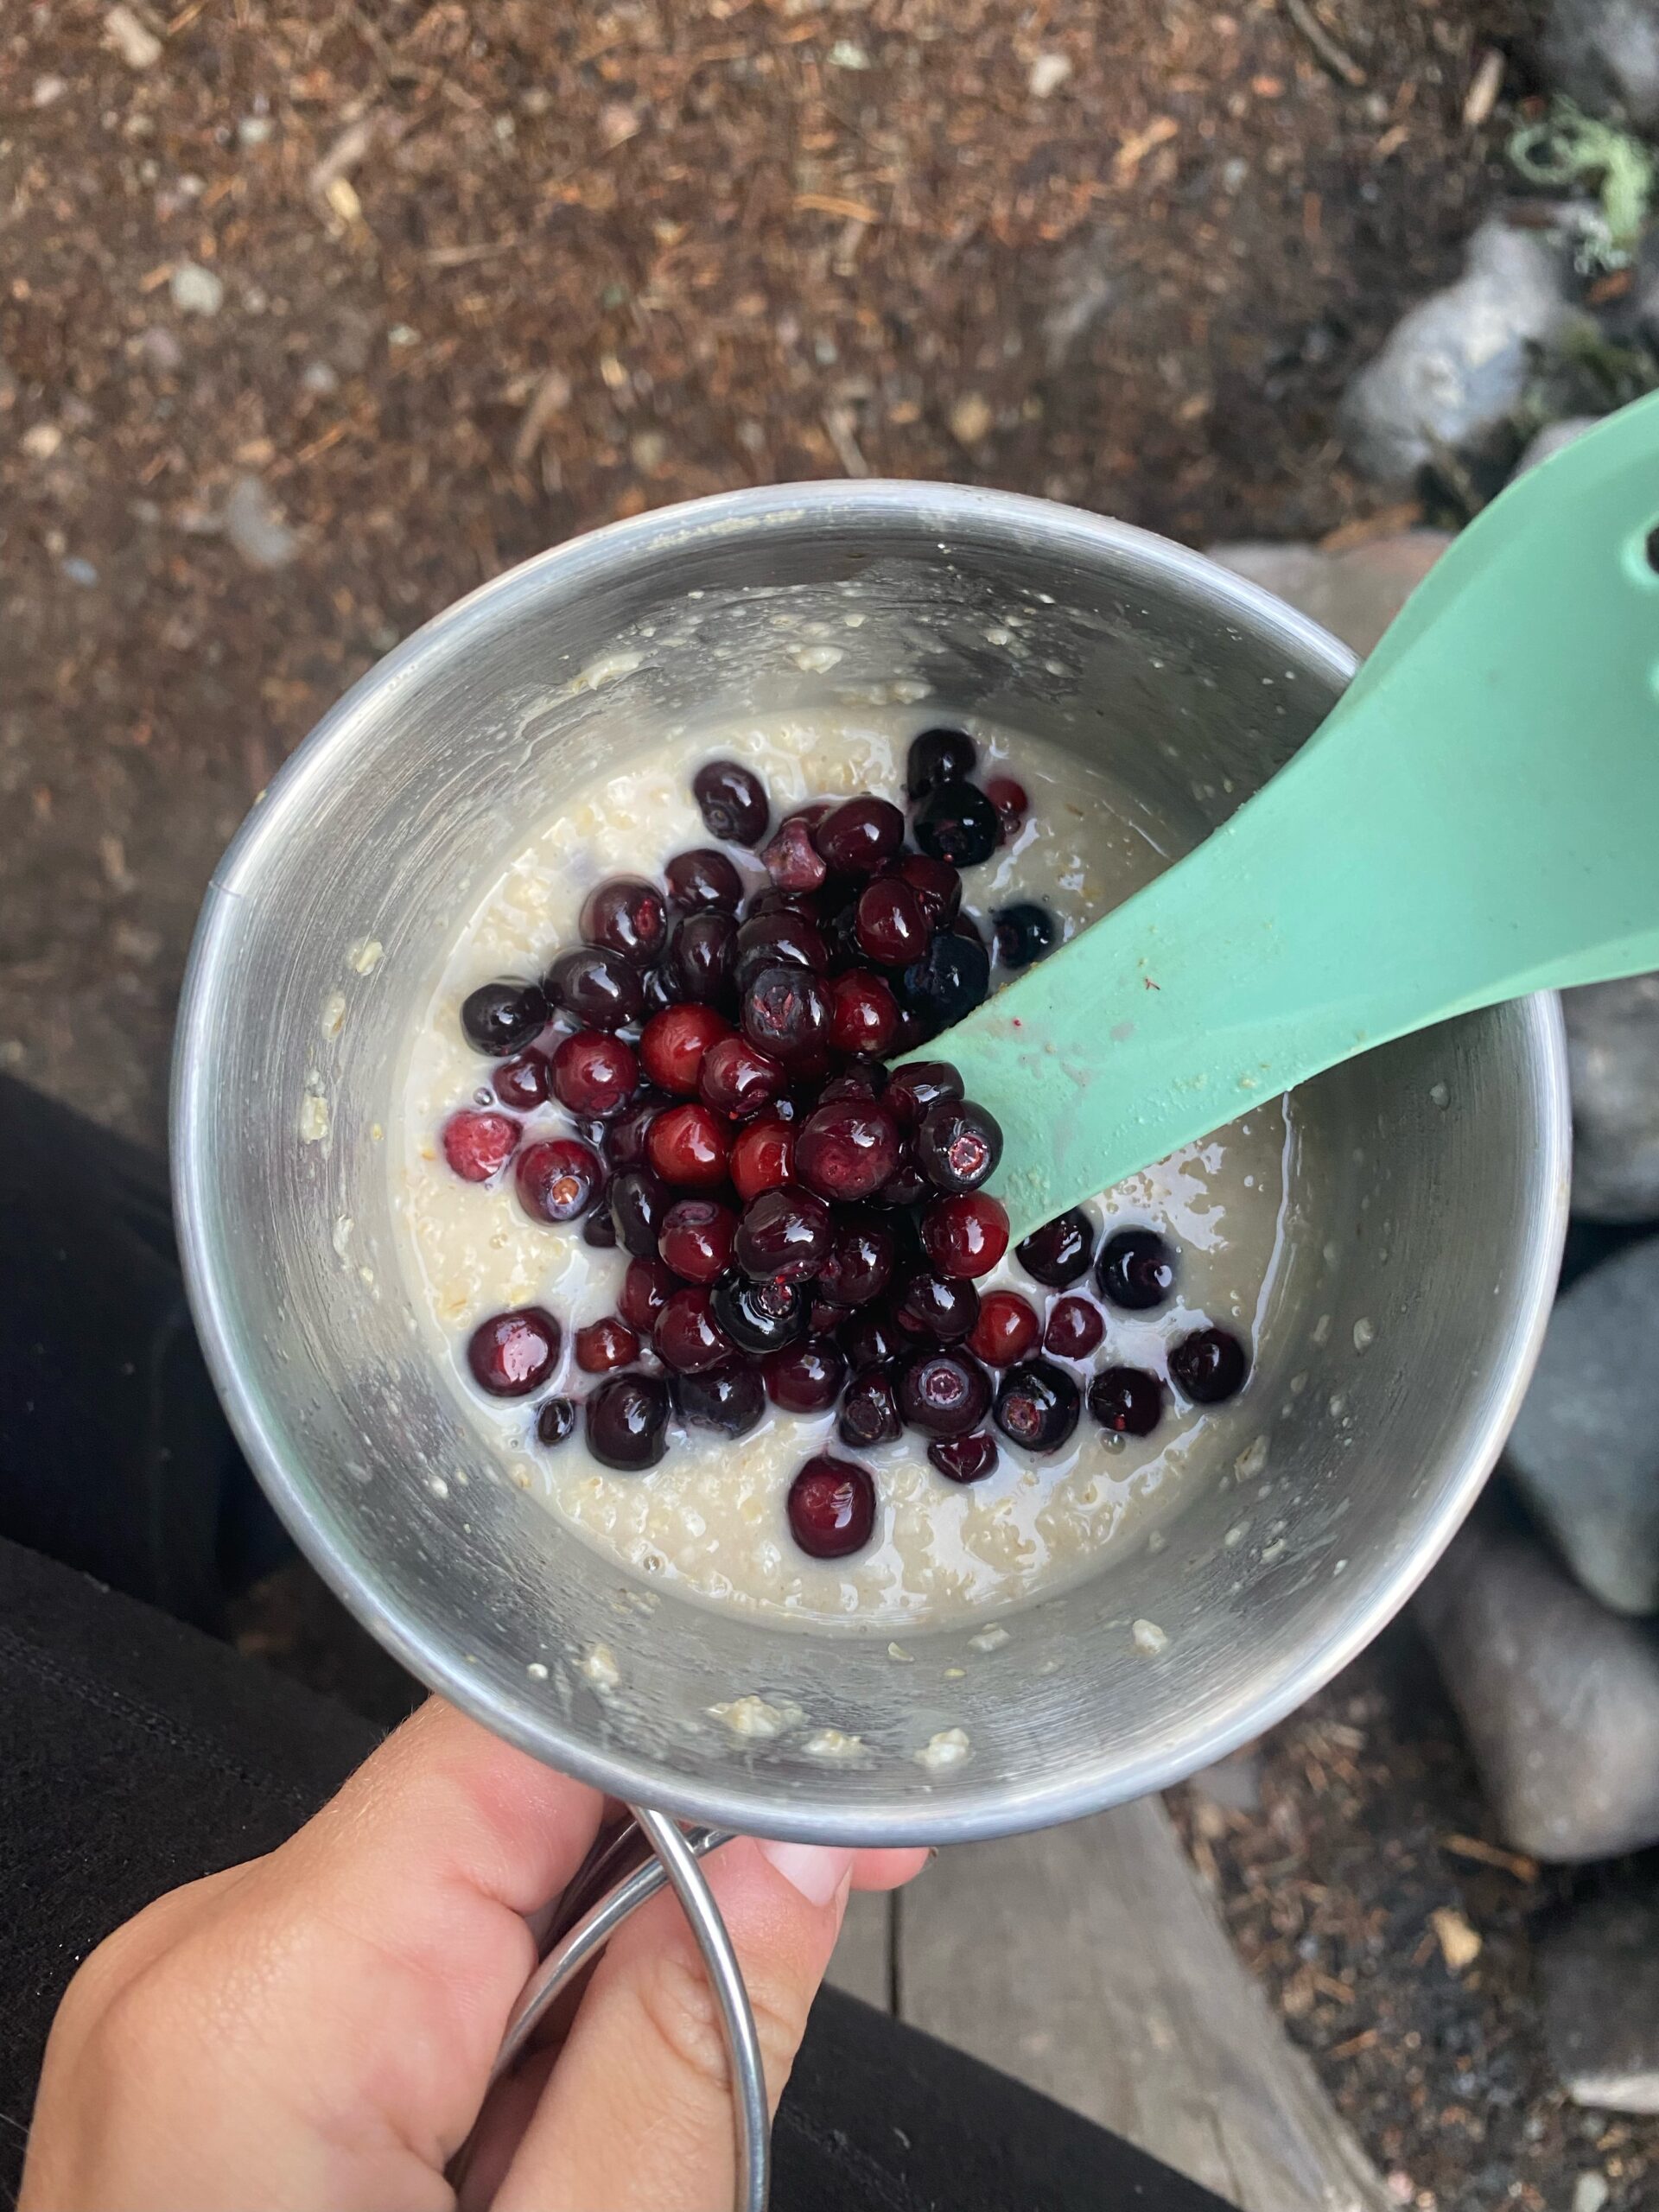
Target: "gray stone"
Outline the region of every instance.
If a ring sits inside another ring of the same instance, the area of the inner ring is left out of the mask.
[[[1238,543],[1211,548],[1211,558],[1279,595],[1363,655],[1370,652],[1415,587],[1452,540],[1447,533],[1422,530],[1400,532],[1332,554],[1305,543]]]
[[[276,517],[264,484],[257,476],[245,475],[236,479],[226,499],[223,516],[224,532],[245,560],[254,568],[269,570],[284,567],[295,558],[301,549],[302,538]]]
[[[1574,442],[1588,431],[1595,428],[1601,418],[1584,416],[1569,418],[1547,425],[1537,432],[1522,454],[1515,472],[1517,476],[1529,472]]]
[[[1457,283],[1412,308],[1392,332],[1381,353],[1356,378],[1344,402],[1342,424],[1349,453],[1360,469],[1382,482],[1403,485],[1440,453],[1474,448],[1506,421],[1521,398],[1532,372],[1535,352],[1563,334],[1576,318],[1565,294],[1562,253],[1541,236],[1489,219],[1470,238],[1465,274]]]
[[[1562,995],[1573,1091],[1574,1131],[1573,1209],[1581,1217],[1618,1224],[1659,1219],[1659,976],[1647,975],[1566,991]]]
[[[1580,1279],[1554,1306],[1536,1370],[1508,1444],[1509,1461],[1528,1498],[1584,1587],[1616,1611],[1637,1616],[1659,1610],[1659,1365],[1652,1349],[1659,1340],[1659,1236],[1634,1244]]]
[[[212,316],[217,314],[223,303],[225,289],[222,279],[215,272],[188,259],[175,265],[169,279],[170,297],[179,312]]]
[[[1607,1858],[1659,1840],[1659,1646],[1643,1626],[1607,1612],[1566,1577],[1535,1539],[1478,1518],[1465,1528],[1417,1599],[1418,1613],[1459,1713],[1502,1833],[1510,1846],[1546,1860],[1569,1862]]]
[[[1593,115],[1616,117],[1643,127],[1659,124],[1659,10],[1651,0],[1553,0],[1542,44],[1542,59],[1547,81]]]
[[[1580,2106],[1641,2114],[1659,2114],[1659,1895],[1651,1889],[1583,1903],[1544,1936],[1538,1953],[1546,2044],[1553,2067],[1569,2095]]]

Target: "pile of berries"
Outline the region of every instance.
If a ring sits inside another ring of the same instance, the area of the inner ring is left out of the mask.
[[[664,1456],[671,1417],[736,1438],[759,1424],[768,1403],[801,1416],[838,1409],[838,1440],[856,1452],[918,1430],[940,1474],[960,1484],[988,1476],[999,1455],[988,1421],[1027,1450],[1056,1450],[1077,1427],[1081,1386],[1057,1361],[1086,1359],[1105,1333],[1100,1311],[1079,1296],[1059,1299],[1042,1325],[1024,1298],[974,1288],[1004,1257],[1009,1229],[1003,1207],[981,1188],[999,1164],[1001,1130],[942,1060],[884,1065],[962,1019],[988,995],[992,956],[962,904],[962,874],[1024,827],[1027,794],[1007,777],[975,785],[972,740],[938,728],[912,741],[906,767],[911,813],[871,795],[804,807],[777,824],[760,779],[731,760],[707,763],[691,787],[712,836],[759,854],[767,881],[751,892],[730,855],[710,846],[671,858],[662,887],[632,877],[602,882],[582,909],[582,945],[560,954],[542,982],[495,981],[472,993],[461,1011],[467,1040],[496,1059],[493,1099],[451,1116],[442,1140],[452,1170],[475,1183],[511,1173],[525,1213],[630,1255],[615,1313],[575,1332],[575,1365],[596,1381],[580,1407],[555,1396],[537,1408],[537,1434],[551,1446],[583,1423],[588,1451],[606,1466],[639,1471]],[[820,1453],[797,1474],[786,1503],[795,1541],[812,1557],[842,1558],[868,1542],[876,1512],[874,1478],[858,1462]],[[528,1397],[552,1376],[563,1346],[558,1321],[534,1306],[491,1316],[467,1346],[472,1375],[493,1396]],[[1142,1309],[1170,1294],[1174,1265],[1161,1241],[1138,1230],[1109,1240],[1096,1272],[1103,1296]],[[1245,1357],[1235,1339],[1204,1331],[1174,1347],[1169,1374],[1186,1397],[1210,1403],[1239,1387]],[[1163,1385],[1141,1370],[1107,1367],[1090,1384],[1090,1408],[1110,1433],[1145,1435],[1161,1415]],[[1068,1286],[1095,1265],[1092,1228],[1080,1211],[1037,1231],[1019,1255],[1037,1281]],[[1042,907],[1020,904],[992,917],[999,961],[1022,967],[1058,942],[1058,926]],[[573,1133],[524,1141],[520,1116],[551,1101],[566,1109]]]

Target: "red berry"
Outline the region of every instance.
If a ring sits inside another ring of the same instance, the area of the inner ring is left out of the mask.
[[[586,1373],[600,1374],[628,1365],[639,1357],[639,1341],[633,1330],[616,1317],[607,1317],[575,1332],[575,1355],[577,1366]]]
[[[521,1131],[519,1123],[505,1114],[468,1109],[458,1111],[445,1123],[441,1138],[446,1159],[454,1173],[471,1183],[485,1182],[504,1167],[518,1145]]]
[[[651,1166],[666,1183],[683,1188],[703,1189],[726,1180],[729,1146],[728,1130],[706,1107],[694,1103],[669,1107],[653,1120],[647,1140],[647,1154]]]
[[[562,1040],[552,1061],[552,1085],[556,1096],[573,1115],[605,1118],[619,1111],[632,1096],[638,1084],[639,1064],[633,1049],[616,1037],[599,1031],[583,1030]]]
[[[738,1219],[729,1208],[715,1201],[696,1198],[681,1199],[669,1209],[658,1236],[661,1258],[677,1276],[696,1284],[711,1284],[728,1266]]]
[[[898,1003],[887,982],[868,970],[853,969],[836,977],[828,985],[830,1013],[829,1041],[838,1052],[880,1058],[892,1045],[899,1018]]]
[[[742,898],[742,883],[737,870],[726,855],[714,849],[696,849],[676,855],[668,861],[664,872],[670,904],[680,912],[717,911],[735,915]]]
[[[655,964],[666,942],[666,914],[663,897],[654,886],[639,878],[620,877],[607,880],[589,893],[582,909],[580,926],[585,943],[614,952],[641,968]]]
[[[785,1077],[782,1065],[754,1046],[747,1038],[734,1033],[718,1039],[708,1050],[702,1065],[699,1084],[701,1097],[712,1109],[739,1120],[747,1119],[772,1103],[784,1087]]]
[[[550,1094],[551,1065],[546,1053],[533,1048],[499,1064],[493,1074],[493,1087],[503,1105],[525,1112],[545,1102]]]
[[[732,1033],[730,1023],[710,1007],[696,1003],[676,1004],[653,1015],[645,1027],[639,1043],[639,1059],[650,1081],[665,1090],[684,1098],[696,1096],[703,1058],[714,1044]]]
[[[492,1395],[511,1398],[525,1396],[545,1381],[557,1362],[562,1341],[561,1324],[543,1308],[530,1306],[494,1314],[480,1324],[468,1340],[467,1363],[478,1384]]]
[[[842,1397],[837,1425],[839,1440],[855,1448],[866,1448],[898,1440],[904,1427],[896,1403],[895,1370],[887,1364],[872,1364],[855,1375]]]
[[[887,967],[906,967],[923,957],[932,932],[918,893],[900,878],[887,875],[866,885],[855,905],[854,927],[857,944],[866,957]]]
[[[1006,1367],[1024,1360],[1037,1346],[1040,1325],[1036,1312],[1024,1297],[1007,1290],[993,1290],[983,1296],[977,1319],[967,1340],[969,1348],[979,1359],[991,1366]]]
[[[659,1259],[636,1257],[630,1259],[617,1301],[621,1318],[638,1333],[649,1334],[669,1297],[679,1286],[672,1271]]]
[[[899,1166],[902,1143],[897,1122],[880,1101],[846,1100],[817,1109],[802,1124],[795,1149],[798,1179],[821,1196],[838,1203],[852,1203],[874,1196]]]
[[[737,927],[730,972],[738,995],[742,995],[764,969],[780,964],[805,969],[820,975],[827,974],[830,963],[830,950],[823,933],[811,918],[790,909],[752,915]]]
[[[518,1154],[514,1175],[519,1202],[531,1217],[556,1225],[576,1220],[596,1198],[605,1179],[600,1158],[588,1145],[575,1139],[560,1139],[530,1145]]]
[[[893,870],[917,894],[927,922],[935,930],[953,920],[959,910],[963,887],[959,871],[949,862],[918,853],[901,855]]]
[[[746,1207],[734,1239],[734,1254],[738,1267],[753,1281],[804,1281],[816,1274],[830,1255],[834,1237],[830,1209],[818,1197],[794,1184],[764,1191]]]
[[[804,1416],[822,1413],[835,1404],[848,1371],[846,1357],[837,1344],[827,1338],[806,1338],[766,1356],[762,1365],[767,1394],[782,1410]]]
[[[785,1121],[770,1116],[746,1125],[736,1135],[730,1153],[729,1173],[739,1196],[747,1203],[765,1191],[789,1183],[793,1177],[795,1129]]]
[[[995,1469],[1000,1452],[994,1436],[982,1429],[962,1437],[931,1442],[927,1454],[929,1460],[947,1478],[960,1484],[969,1484],[985,1478]]]
[[[874,1526],[875,1495],[873,1478],[863,1466],[822,1453],[809,1460],[796,1476],[788,1492],[786,1510],[791,1530],[800,1549],[817,1559],[836,1559],[854,1554],[868,1543]]]
[[[860,1209],[843,1211],[837,1217],[830,1254],[820,1272],[816,1286],[818,1294],[845,1307],[861,1306],[881,1294],[891,1279],[897,1252],[897,1238],[892,1227],[874,1212]]]
[[[760,856],[775,886],[785,891],[814,891],[823,885],[828,873],[825,862],[815,846],[809,823],[801,814],[788,817]]]
[[[1091,1414],[1109,1434],[1145,1437],[1159,1426],[1163,1408],[1163,1387],[1156,1376],[1145,1370],[1120,1366],[1107,1368],[1096,1376],[1089,1389],[1088,1403]]]
[[[982,1191],[944,1198],[929,1206],[921,1217],[919,1230],[924,1249],[935,1268],[944,1275],[973,1278],[990,1272],[1002,1258],[1008,1242],[1008,1223],[1005,1209]]]
[[[1104,1319],[1098,1308],[1087,1300],[1077,1295],[1059,1299],[1050,1312],[1044,1336],[1044,1350],[1058,1357],[1077,1361],[1085,1358],[1101,1344],[1104,1332]]]
[[[652,1331],[654,1347],[665,1365],[682,1374],[705,1372],[734,1357],[735,1348],[714,1316],[708,1290],[699,1286],[677,1290],[668,1300]]]
[[[884,1099],[903,1128],[918,1128],[934,1107],[944,1102],[962,1099],[964,1088],[958,1071],[948,1063],[919,1061],[909,1063],[893,1071]]]
[[[1006,843],[1017,835],[1029,810],[1029,800],[1024,787],[1011,777],[999,775],[987,779],[983,791],[995,810],[1001,826],[1002,840]]]
[[[862,795],[834,807],[817,827],[812,836],[818,852],[832,870],[841,875],[874,875],[901,849],[905,833],[905,818],[899,808],[885,799]]]

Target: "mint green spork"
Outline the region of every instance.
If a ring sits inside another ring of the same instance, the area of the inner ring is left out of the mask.
[[[1355,1054],[1465,1012],[1528,993],[1659,969],[1659,395],[1627,408],[1509,487],[1455,542],[1411,599],[1332,714],[1292,761],[1191,855],[983,1006],[930,1049],[959,1066],[968,1094],[997,1116],[1006,1136],[999,1190],[1017,1239],[1066,1208]]]

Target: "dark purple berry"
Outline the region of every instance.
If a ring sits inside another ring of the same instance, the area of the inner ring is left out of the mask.
[[[1053,1287],[1066,1287],[1086,1274],[1094,1256],[1096,1233],[1089,1216],[1080,1208],[1071,1209],[1041,1226],[1016,1247],[1015,1257],[1026,1273],[1035,1280]]]
[[[741,995],[764,969],[777,964],[793,966],[823,976],[829,971],[829,952],[821,932],[812,919],[791,911],[749,918],[737,926],[731,979]]]
[[[952,1482],[965,1485],[984,1479],[995,1470],[1000,1454],[995,1438],[988,1431],[979,1430],[963,1437],[934,1441],[928,1446],[927,1457],[935,1468]]]
[[[706,910],[684,916],[677,925],[670,943],[667,966],[672,986],[681,1000],[711,1005],[726,1004],[734,995],[734,951],[738,926],[732,916],[721,911]]]
[[[574,1432],[577,1420],[577,1408],[569,1398],[555,1396],[545,1401],[538,1409],[536,1422],[537,1441],[551,1449],[566,1441]]]
[[[771,1104],[784,1088],[785,1075],[781,1064],[753,1046],[746,1037],[734,1033],[716,1041],[708,1051],[700,1067],[699,1087],[702,1098],[709,1107],[735,1120],[747,1120]]]
[[[892,1071],[885,1097],[903,1127],[917,1128],[935,1107],[944,1102],[962,1099],[964,1088],[958,1071],[949,1063],[916,1060]]]
[[[557,1361],[562,1344],[562,1328],[556,1319],[537,1306],[495,1313],[479,1325],[468,1341],[467,1355],[472,1375],[481,1389],[495,1397],[517,1398],[529,1395],[548,1378]]]
[[[692,779],[692,793],[710,834],[724,841],[753,848],[758,846],[766,830],[770,809],[764,785],[752,771],[734,761],[719,760],[705,764]]]
[[[912,1355],[900,1369],[898,1398],[900,1414],[906,1423],[931,1437],[950,1438],[963,1435],[983,1421],[991,1403],[991,1383],[984,1370],[965,1352],[925,1349]]]
[[[885,967],[908,967],[925,955],[933,931],[917,892],[898,876],[883,876],[867,885],[855,904],[854,930],[858,949],[864,956]]]
[[[1093,1302],[1074,1294],[1058,1300],[1049,1314],[1044,1335],[1044,1350],[1056,1357],[1081,1362],[1099,1346],[1104,1333],[1104,1319]]]
[[[993,936],[997,959],[1006,967],[1021,969],[1039,961],[1058,941],[1059,925],[1049,910],[1033,903],[1021,902],[995,911],[992,916]]]
[[[542,987],[535,982],[502,980],[484,984],[468,995],[461,1009],[461,1024],[466,1040],[478,1052],[501,1059],[518,1053],[532,1042],[550,1017],[548,998]]]
[[[825,983],[816,975],[799,967],[778,964],[763,969],[750,985],[743,1001],[742,1019],[745,1033],[761,1050],[792,1066],[809,1063],[825,1050],[830,1030],[830,1003]]]
[[[976,938],[958,934],[955,925],[935,937],[923,958],[901,972],[899,992],[905,1003],[936,1034],[963,1020],[983,1001],[988,992],[989,963],[988,953]]]
[[[499,1063],[491,1079],[496,1096],[502,1104],[519,1111],[527,1111],[547,1100],[551,1089],[551,1062],[547,1053],[532,1049]]]
[[[906,1157],[878,1194],[879,1202],[887,1208],[900,1213],[932,1195],[931,1187],[913,1160]]]
[[[1163,1409],[1163,1389],[1157,1377],[1147,1371],[1128,1367],[1114,1367],[1103,1370],[1090,1382],[1088,1396],[1089,1408],[1102,1427],[1112,1435],[1146,1437],[1158,1427]]]
[[[666,1094],[652,1091],[637,1096],[610,1124],[605,1147],[613,1167],[620,1170],[643,1166],[646,1160],[649,1128],[656,1116],[672,1102]]]
[[[1248,1354],[1236,1337],[1221,1329],[1209,1328],[1192,1332],[1178,1341],[1169,1352],[1168,1365],[1171,1380],[1190,1402],[1202,1405],[1217,1404],[1235,1395],[1243,1386],[1248,1372]]]
[[[830,1042],[836,1051],[849,1054],[878,1056],[887,1052],[894,1039],[899,1013],[889,982],[866,969],[852,969],[834,977],[829,986],[830,1019]]]
[[[910,1274],[893,1306],[893,1317],[901,1327],[942,1343],[952,1343],[968,1337],[976,1325],[981,1301],[971,1282],[924,1270]]]
[[[997,1426],[1012,1442],[1029,1451],[1046,1452],[1057,1449],[1071,1437],[1077,1423],[1081,1395],[1077,1381],[1052,1362],[1039,1357],[1014,1367],[1007,1372],[997,1391],[995,1416]]]
[[[785,819],[760,856],[776,889],[789,894],[815,892],[823,884],[829,870],[813,840],[811,824],[806,815],[798,813]]]
[[[840,1340],[855,1372],[887,1363],[912,1348],[905,1335],[889,1318],[874,1313],[860,1313],[842,1329]]]
[[[864,1548],[874,1529],[875,1495],[873,1478],[862,1466],[822,1453],[809,1460],[796,1476],[788,1492],[786,1509],[791,1530],[800,1549],[817,1559],[845,1557]]]
[[[903,854],[893,870],[918,894],[928,925],[936,930],[950,923],[959,912],[963,885],[959,872],[948,862],[931,858],[925,854]]]
[[[670,1402],[667,1386],[658,1377],[633,1372],[615,1375],[601,1383],[587,1398],[584,1408],[587,1449],[600,1464],[621,1471],[642,1471],[657,1465],[664,1456]]]
[[[902,1143],[897,1122],[881,1102],[872,1098],[843,1100],[821,1106],[802,1122],[796,1142],[795,1173],[802,1183],[822,1197],[836,1204],[849,1204],[872,1198],[889,1179],[900,1163]]]
[[[607,880],[589,893],[582,908],[580,925],[585,944],[613,951],[640,968],[650,966],[660,957],[668,934],[664,896],[654,886],[639,878],[619,877]]]
[[[612,1031],[639,1020],[644,1009],[643,985],[639,970],[620,953],[601,948],[583,946],[563,953],[554,961],[546,982],[547,995],[586,1027]]]
[[[739,1268],[753,1280],[802,1282],[815,1275],[830,1255],[834,1237],[830,1210],[821,1198],[798,1185],[786,1185],[763,1192],[745,1208],[734,1238],[734,1255]]]
[[[837,1435],[842,1443],[859,1450],[896,1440],[903,1432],[895,1389],[896,1370],[889,1364],[869,1366],[856,1373],[843,1394],[837,1424]]]
[[[988,1112],[970,1102],[953,1099],[933,1107],[922,1123],[913,1141],[913,1158],[933,1187],[949,1194],[977,1189],[995,1171],[1002,1153],[1002,1134],[1000,1125]]]
[[[695,849],[676,855],[668,861],[664,872],[670,906],[684,913],[712,910],[735,915],[742,898],[742,881],[734,866],[726,855],[713,849]]]
[[[582,1233],[583,1243],[593,1249],[613,1249],[617,1241],[615,1224],[607,1204],[596,1204],[583,1218]]]
[[[688,1425],[708,1428],[734,1439],[747,1433],[760,1422],[766,1411],[766,1395],[760,1373],[747,1361],[733,1360],[708,1371],[676,1374],[671,1383],[674,1402],[681,1417]]]
[[[637,1257],[657,1258],[659,1232],[673,1197],[658,1175],[647,1166],[624,1171],[614,1177],[610,1186],[610,1207],[619,1240],[625,1249]]]
[[[806,1329],[810,1300],[801,1284],[776,1280],[753,1281],[734,1271],[721,1277],[712,1287],[711,1304],[714,1316],[722,1331],[741,1351],[753,1355],[764,1354],[796,1340]]]
[[[671,1294],[654,1325],[652,1341],[655,1351],[665,1366],[681,1374],[702,1372],[717,1367],[732,1359],[735,1347],[721,1328],[713,1310],[710,1292],[701,1286],[688,1286]]]
[[[978,757],[972,740],[964,733],[946,728],[934,728],[923,732],[910,742],[906,761],[906,793],[913,802],[920,799],[940,785],[962,780],[972,775]]]
[[[861,1209],[847,1209],[836,1217],[832,1246],[816,1281],[817,1293],[849,1308],[864,1305],[884,1292],[892,1276],[898,1246],[892,1229],[874,1212]]]
[[[954,779],[937,785],[918,804],[912,818],[912,834],[923,854],[962,869],[984,862],[997,849],[1003,833],[996,808],[984,792],[964,780]]]
[[[763,1363],[766,1389],[772,1402],[785,1412],[804,1416],[824,1412],[835,1404],[848,1371],[844,1353],[831,1338],[818,1337],[805,1338],[767,1356]]]
[[[1176,1270],[1174,1252],[1163,1237],[1147,1228],[1120,1231],[1108,1237],[1100,1255],[1096,1277],[1102,1294],[1114,1305],[1129,1311],[1148,1311],[1166,1302],[1173,1290]]]
[[[814,831],[814,843],[828,867],[839,875],[872,876],[898,854],[904,842],[905,823],[902,812],[889,801],[863,794],[833,808]]]

